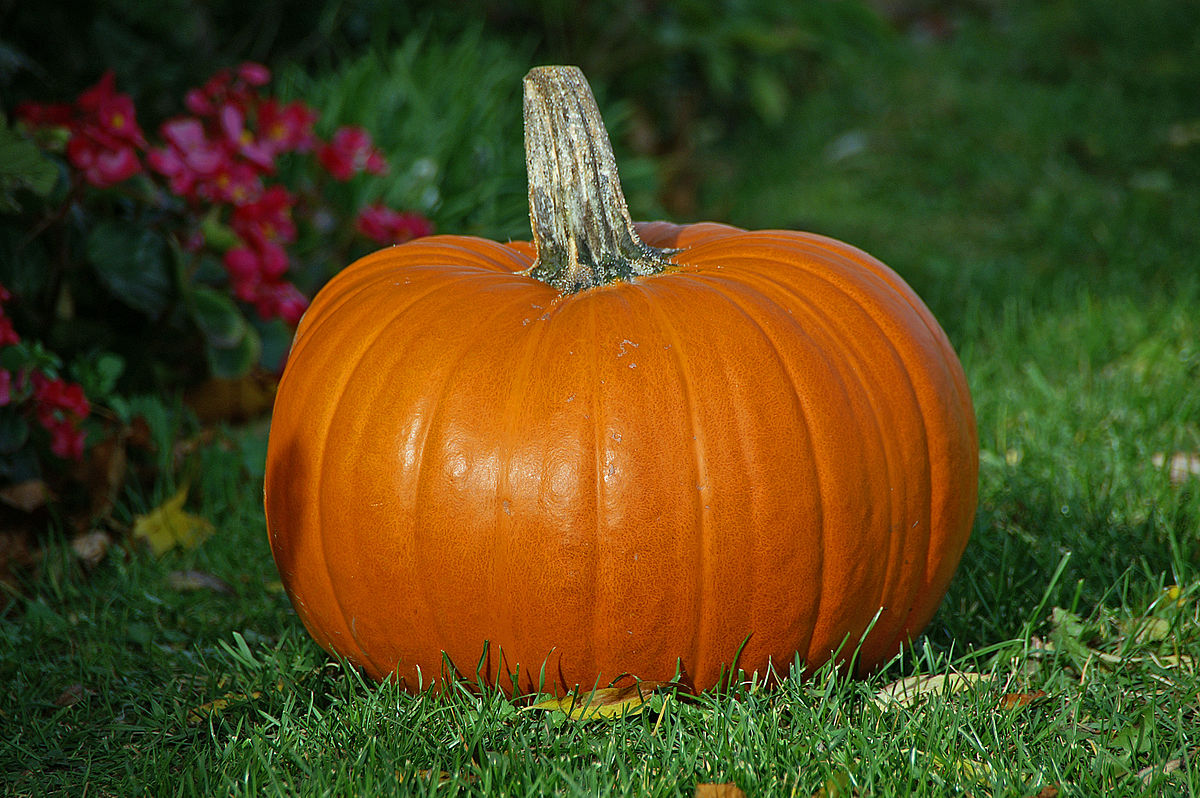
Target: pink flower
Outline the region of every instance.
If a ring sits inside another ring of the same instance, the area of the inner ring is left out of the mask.
[[[79,461],[83,458],[85,439],[85,432],[79,428],[76,422],[65,419],[55,421],[45,428],[51,433],[50,449],[52,453],[61,458]]]
[[[255,304],[256,310],[263,319],[278,318],[282,319],[291,326],[296,326],[310,302],[293,284],[286,282],[277,282],[261,286]]]
[[[185,105],[189,111],[200,117],[216,117],[223,106],[231,104],[247,112],[254,108],[257,103],[257,96],[252,89],[266,84],[270,79],[270,72],[264,65],[248,62],[239,66],[236,73],[227,69],[219,70],[201,88],[189,90],[185,96]]]
[[[253,62],[244,62],[237,68],[237,77],[247,85],[256,87],[264,85],[270,81],[271,74],[268,68],[261,64]]]
[[[365,207],[361,210],[356,221],[356,229],[364,235],[378,242],[386,244],[402,243],[409,240],[431,234],[434,229],[429,220],[416,212],[399,212],[387,207],[380,202]]]
[[[262,140],[268,144],[275,153],[310,151],[317,144],[313,129],[318,117],[318,113],[300,102],[294,102],[281,106],[276,100],[268,98],[259,105],[257,111],[257,129]]]
[[[161,136],[167,143],[167,147],[149,152],[148,161],[151,168],[168,179],[171,191],[179,196],[192,197],[199,193],[199,187],[213,180],[228,158],[226,152],[209,139],[201,122],[195,118],[177,117],[164,122],[160,129]]]
[[[210,182],[201,188],[200,195],[212,201],[223,202],[238,206],[256,200],[263,193],[263,185],[257,170],[245,162],[226,159],[220,164],[216,173]]]
[[[0,348],[19,343],[20,338],[13,327],[11,319],[0,310]]]
[[[79,96],[77,107],[83,112],[81,127],[88,136],[114,150],[120,143],[142,148],[146,146],[145,138],[138,124],[132,99],[127,95],[115,92],[115,74],[110,70],[104,74],[99,82]]]
[[[7,406],[12,400],[12,373],[7,370],[0,370],[0,406]]]
[[[371,136],[365,129],[355,126],[347,126],[337,130],[329,143],[322,145],[318,151],[318,159],[321,164],[335,179],[344,181],[363,171],[375,174],[384,174],[387,170],[387,163],[381,151],[373,146]]]
[[[32,127],[69,127],[74,117],[74,110],[72,104],[62,103],[47,104],[31,102],[24,102],[17,105],[14,116]]]
[[[273,171],[275,153],[267,143],[257,140],[245,125],[245,117],[243,111],[235,105],[227,104],[220,109],[220,124],[226,149],[240,156],[265,173]]]
[[[214,110],[214,105],[207,85],[204,87],[191,89],[186,92],[184,103],[186,108],[192,113],[198,116],[206,116],[212,114]],[[209,84],[213,83],[210,79]]]
[[[51,105],[25,104],[18,108],[18,115],[32,125],[66,126],[71,131],[66,150],[68,161],[81,172],[88,183],[101,188],[116,184],[140,172],[142,168],[137,151],[146,147],[146,141],[137,120],[132,99],[115,91],[115,74],[110,70],[93,86],[82,93],[74,105]]]
[[[268,241],[245,242],[245,243],[226,252],[223,261],[236,297],[244,302],[255,302],[259,295],[259,289],[264,284],[278,281],[287,270],[289,265],[287,253],[279,244]]]
[[[132,147],[123,146],[113,149],[106,149],[95,140],[79,134],[73,134],[68,142],[67,149],[68,160],[83,173],[85,180],[90,184],[99,188],[105,188],[121,182],[141,172],[142,166]]]
[[[31,377],[34,398],[45,408],[52,410],[60,410],[79,418],[86,418],[90,412],[90,405],[80,385],[67,382],[59,378],[49,378],[40,372],[34,372]]]
[[[2,306],[0,306],[0,348],[15,344],[20,342],[20,338],[13,327],[11,319],[5,314]],[[0,305],[11,300],[12,296],[5,286],[0,283]],[[11,380],[11,376],[4,370],[3,374],[8,375],[7,379]],[[0,402],[1,405],[7,402]]]
[[[57,378],[50,378],[40,372],[34,372],[29,379],[33,389],[33,398],[36,403],[35,414],[39,422],[51,435],[51,452],[60,457],[78,460],[82,458],[85,440],[85,434],[78,424],[90,414],[90,405],[80,385]]]
[[[265,190],[257,200],[236,207],[232,216],[231,225],[235,232],[245,241],[258,243],[273,242],[289,243],[295,239],[296,228],[291,216],[291,208],[295,201],[293,196],[283,186],[273,185]]]

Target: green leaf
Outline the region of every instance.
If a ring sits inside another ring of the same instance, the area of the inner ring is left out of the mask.
[[[202,218],[201,227],[205,242],[219,252],[224,252],[235,247],[241,242],[234,230],[220,221],[220,208],[214,205],[212,209]]]
[[[87,358],[78,359],[73,362],[70,369],[72,377],[82,386],[86,395],[94,399],[106,399],[114,392],[118,380],[124,372],[125,360],[119,355],[109,352],[102,352]]]
[[[0,368],[10,371],[40,371],[52,378],[58,377],[62,364],[61,359],[55,354],[46,349],[41,342],[26,339],[3,348],[0,352]]]
[[[30,429],[27,419],[22,415],[9,408],[0,410],[0,454],[11,454],[18,451],[25,444],[28,439]]]
[[[54,163],[46,157],[34,143],[24,138],[9,127],[5,118],[0,115],[0,210],[17,211],[20,207],[15,194],[20,190],[27,190],[39,197],[47,197],[54,186],[58,173]]]
[[[213,289],[198,286],[190,294],[193,317],[209,345],[215,348],[228,349],[237,347],[247,334],[247,324],[244,317],[231,298]]]
[[[101,282],[112,295],[129,306],[144,313],[152,319],[158,319],[164,312],[171,298],[173,283],[169,262],[169,247],[163,239],[146,227],[122,220],[109,220],[98,223],[88,235],[86,247],[88,258]]]
[[[1086,661],[1092,653],[1086,643],[1087,629],[1079,616],[1067,610],[1055,606],[1052,611],[1051,623],[1052,627],[1050,638],[1055,648],[1080,662]]]
[[[260,357],[260,365],[271,372],[276,373],[281,371],[288,355],[294,338],[294,330],[279,318],[263,322],[255,322],[255,326],[259,333],[262,343],[262,351]]]
[[[244,375],[258,362],[262,347],[261,340],[255,329],[247,326],[243,337],[233,347],[215,347],[211,343],[206,346],[206,353],[212,376],[225,379],[233,379]]]
[[[787,109],[789,98],[789,91],[787,86],[774,71],[761,67],[752,72],[749,80],[750,100],[752,105],[761,118],[769,124],[777,124],[781,122]]]

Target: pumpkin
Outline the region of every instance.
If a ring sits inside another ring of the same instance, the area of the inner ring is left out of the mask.
[[[896,273],[864,252],[825,236],[789,231],[749,232],[722,224],[631,223],[609,146],[587,83],[573,67],[532,70],[524,85],[533,243],[503,243],[456,235],[432,236],[370,254],[339,273],[319,292],[298,328],[274,406],[264,487],[268,532],[274,558],[298,616],[319,644],[381,679],[390,675],[412,691],[458,676],[521,691],[601,687],[624,674],[659,682],[678,677],[701,691],[734,669],[778,679],[796,662],[809,671],[831,660],[862,673],[883,664],[929,622],[950,581],[971,530],[977,495],[978,443],[966,379],[951,345],[925,305]]]

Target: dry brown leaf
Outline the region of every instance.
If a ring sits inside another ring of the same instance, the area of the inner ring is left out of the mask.
[[[84,566],[91,568],[99,564],[105,557],[113,541],[106,531],[96,530],[91,532],[75,536],[71,542],[71,550]]]
[[[19,583],[18,574],[35,566],[40,557],[40,551],[31,543],[31,534],[27,529],[19,528],[0,528],[0,585],[19,593]]]
[[[1026,706],[1047,696],[1047,692],[1041,690],[1037,690],[1031,693],[1008,693],[1002,696],[999,703],[1000,709],[1009,709]]]
[[[241,422],[262,415],[272,408],[277,384],[276,376],[257,369],[239,378],[229,379],[211,378],[192,389],[185,395],[185,402],[203,423],[226,421]]]
[[[585,693],[572,692],[561,698],[551,697],[531,705],[528,709],[561,712],[573,720],[582,721],[598,719],[612,719],[639,714],[645,707],[654,691],[668,683],[643,681],[624,687],[601,688]]]
[[[1180,770],[1183,766],[1183,762],[1182,758],[1177,758],[1160,765],[1152,765],[1138,771],[1137,775],[1144,783],[1148,783],[1158,774],[1165,775]]]
[[[898,707],[913,708],[930,695],[945,695],[963,691],[977,684],[985,678],[983,674],[972,672],[956,673],[906,677],[889,684],[877,692],[872,701],[880,708],[894,708]]]
[[[80,683],[73,683],[64,688],[57,698],[52,702],[59,707],[69,707],[81,701],[88,694],[86,688]]]
[[[213,526],[207,519],[185,512],[183,506],[186,501],[188,489],[184,487],[157,508],[146,514],[137,516],[133,528],[134,537],[144,539],[157,557],[176,547],[193,548],[213,533]]]
[[[1158,655],[1150,654],[1146,659],[1158,666],[1165,669],[1179,669],[1191,671],[1195,669],[1195,661],[1193,657],[1186,655]]]
[[[131,433],[131,427],[123,426],[108,433],[89,447],[88,457],[73,468],[74,479],[86,488],[88,498],[87,517],[93,519],[108,519],[119,495],[126,482],[128,471],[128,461],[126,443]]]
[[[695,798],[745,798],[745,794],[734,782],[728,782],[724,783],[701,783],[697,784],[694,794]]]
[[[1031,798],[1057,798],[1059,791],[1056,786],[1045,786],[1036,794]]]
[[[234,595],[234,590],[227,582],[211,574],[197,570],[184,570],[182,571],[172,571],[168,576],[168,584],[174,591],[183,592],[205,590],[227,595]]]
[[[31,479],[7,485],[0,489],[0,501],[13,508],[25,513],[31,513],[44,506],[52,498],[52,494],[46,483],[40,479]]]

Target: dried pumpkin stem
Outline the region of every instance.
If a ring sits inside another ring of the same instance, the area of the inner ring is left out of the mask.
[[[672,251],[647,246],[636,233],[624,198],[611,145],[592,92],[580,69],[568,66],[548,66],[532,69],[524,79],[524,123],[531,223],[537,258],[530,274],[567,294],[621,280],[661,272],[670,265],[666,258]]]

